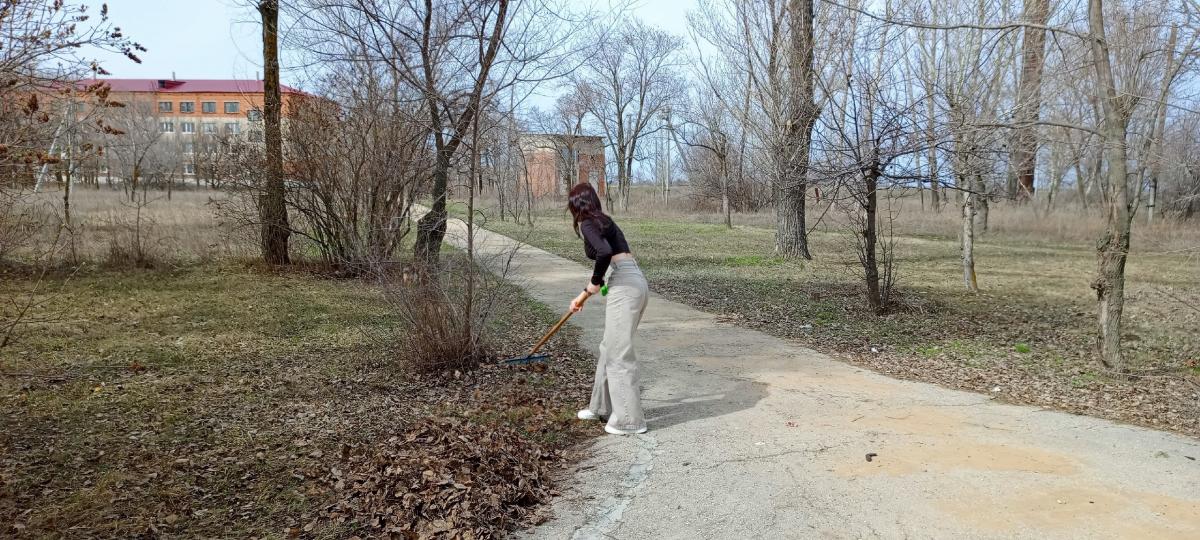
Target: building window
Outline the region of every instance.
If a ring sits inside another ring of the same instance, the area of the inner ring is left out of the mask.
[[[227,114],[235,114],[239,112],[239,102],[224,102],[224,112]]]
[[[251,142],[263,142],[263,133],[259,130],[253,130],[248,133],[248,137]]]
[[[208,101],[206,102],[202,102],[202,112],[206,114],[212,114],[216,113],[216,102]]]
[[[158,102],[158,108],[159,112],[165,112],[167,113],[172,112],[172,102]]]
[[[235,122],[226,122],[225,125],[225,134],[236,134],[240,133],[240,125]]]
[[[189,141],[183,143],[183,152],[189,154],[194,153],[194,143]]]
[[[215,122],[203,122],[202,125],[202,132],[205,134],[213,134],[217,133],[217,128]]]
[[[169,121],[160,122],[160,131],[164,133],[174,133],[174,123]]]
[[[248,120],[252,122],[260,122],[262,119],[262,111],[256,108],[248,112]]]
[[[195,126],[194,122],[181,122],[180,127],[180,131],[183,133],[195,133]]]
[[[194,113],[194,109],[195,103],[193,102],[180,102],[180,109],[179,107],[181,113]]]

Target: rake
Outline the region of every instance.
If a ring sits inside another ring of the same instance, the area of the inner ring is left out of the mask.
[[[537,362],[544,362],[549,358],[549,354],[537,354],[543,345],[561,329],[574,313],[569,309],[559,320],[536,344],[526,356],[507,359],[502,362],[505,365],[522,365]],[[608,290],[607,283],[601,289],[601,295],[606,297]]]

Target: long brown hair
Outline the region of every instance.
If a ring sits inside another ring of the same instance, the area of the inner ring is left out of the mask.
[[[577,236],[581,235],[579,231],[580,223],[586,220],[593,220],[599,225],[604,226],[607,216],[603,213],[600,199],[596,191],[591,184],[585,182],[575,186],[570,190],[568,200],[568,208],[573,218],[573,227]]]

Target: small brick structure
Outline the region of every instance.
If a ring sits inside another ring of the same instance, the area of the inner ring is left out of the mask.
[[[583,182],[591,183],[603,198],[606,190],[605,173],[605,152],[603,138],[596,136],[579,136],[562,134],[526,133],[520,136],[520,146],[525,159],[526,181],[532,195],[538,198],[549,196],[564,197],[573,185]]]

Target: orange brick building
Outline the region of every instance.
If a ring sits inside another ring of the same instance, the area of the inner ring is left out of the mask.
[[[197,135],[218,135],[244,138],[252,142],[262,141],[262,110],[264,99],[264,83],[260,80],[225,79],[220,80],[99,79],[80,82],[81,86],[103,81],[109,86],[111,99],[125,103],[151,107],[164,138],[177,140],[189,149],[188,138]],[[295,101],[309,95],[291,87],[280,85],[282,108],[286,115]],[[184,175],[194,175],[193,165],[186,164]]]
[[[520,144],[525,161],[526,181],[533,196],[542,197],[550,195],[563,196],[577,183],[589,182],[603,198],[606,192],[605,169],[606,164],[603,138],[595,136],[576,136],[560,134],[526,133],[521,136]]]

